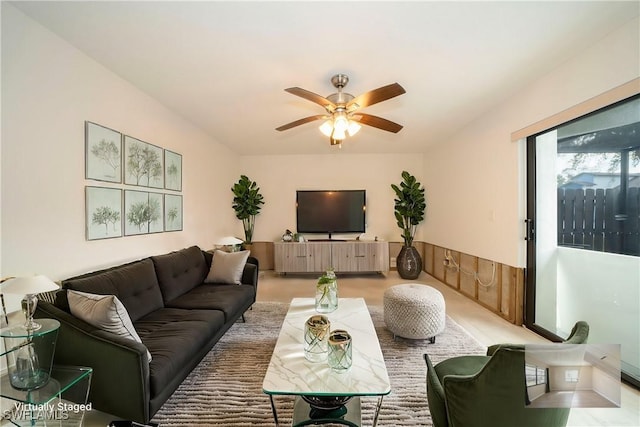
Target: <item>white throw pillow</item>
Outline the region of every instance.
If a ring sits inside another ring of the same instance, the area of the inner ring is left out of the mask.
[[[213,257],[210,271],[204,283],[241,284],[241,280],[244,268],[250,253],[248,250],[230,253],[216,250]]]
[[[72,290],[68,290],[67,295],[71,313],[76,317],[94,326],[106,331],[125,338],[134,340],[142,344],[142,342],[134,327],[126,309],[116,296],[112,295],[103,295],[86,293]],[[151,354],[147,349],[147,354],[149,362],[151,361]]]

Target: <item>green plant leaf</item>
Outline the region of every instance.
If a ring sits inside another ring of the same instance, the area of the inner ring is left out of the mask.
[[[251,243],[252,239],[255,221],[255,216],[259,214],[261,207],[264,203],[263,196],[259,193],[260,189],[256,182],[252,181],[245,175],[241,175],[239,180],[232,186],[231,190],[234,196],[232,206],[238,219],[242,220],[245,234],[245,243]]]
[[[401,181],[399,186],[395,184],[390,184],[397,197],[394,200],[394,213],[398,227],[403,230],[401,237],[403,238],[405,245],[409,246],[412,244],[417,225],[421,223],[424,219],[424,214],[426,207],[425,190],[413,175],[404,170],[401,175],[403,180]]]

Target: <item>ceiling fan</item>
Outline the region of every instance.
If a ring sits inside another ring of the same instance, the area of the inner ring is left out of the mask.
[[[360,129],[362,124],[395,133],[399,132],[403,126],[389,120],[376,116],[359,112],[360,109],[406,93],[405,89],[396,82],[370,91],[355,97],[351,94],[342,91],[349,81],[348,75],[342,74],[336,74],[331,78],[331,82],[338,92],[325,97],[298,87],[287,88],[285,91],[315,103],[325,108],[326,114],[309,116],[278,127],[276,131],[283,131],[316,120],[325,120],[320,127],[321,132],[330,138],[331,145],[340,145],[347,135],[352,136]]]

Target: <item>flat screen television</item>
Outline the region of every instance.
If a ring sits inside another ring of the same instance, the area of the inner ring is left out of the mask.
[[[336,191],[320,190],[298,190],[296,197],[297,233],[316,233],[329,234],[330,239],[332,233],[365,233],[366,190],[340,190]]]

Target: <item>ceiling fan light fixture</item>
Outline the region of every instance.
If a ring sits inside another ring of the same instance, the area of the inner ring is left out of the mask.
[[[356,122],[350,119],[348,127],[347,132],[349,135],[349,136],[353,136],[361,129],[361,125]]]
[[[341,74],[337,74],[332,77],[331,82],[338,91],[325,97],[298,87],[287,88],[285,91],[319,105],[325,109],[325,114],[306,117],[276,128],[277,131],[283,131],[316,120],[324,120],[319,129],[323,135],[328,137],[332,146],[336,145],[340,147],[343,140],[356,134],[363,124],[389,132],[396,133],[401,130],[402,126],[389,120],[372,115],[358,112],[362,108],[376,104],[406,93],[405,89],[396,82],[364,93],[356,97],[343,91],[349,80],[348,76]]]
[[[331,120],[326,120],[320,127],[319,125],[319,129],[325,136],[330,137],[333,131],[333,124]]]
[[[334,126],[334,130],[332,136],[333,139],[340,141],[344,140],[346,138],[346,134],[345,130],[341,130],[335,127]]]
[[[334,118],[334,130],[343,134],[348,130],[349,126],[349,121],[345,115],[343,114],[337,114]]]

